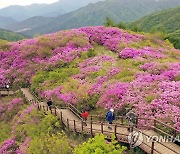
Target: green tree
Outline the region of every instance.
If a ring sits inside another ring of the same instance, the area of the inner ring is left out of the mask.
[[[135,32],[142,32],[144,30],[139,26],[136,25],[131,28],[130,29]]]
[[[108,18],[107,16],[105,21],[104,26],[109,27],[115,27],[115,24],[114,20],[109,17]]]
[[[118,22],[120,23],[116,24],[116,28],[117,27],[121,29],[125,29],[124,30],[128,29],[128,28],[126,24],[127,23],[122,22]]]
[[[115,139],[115,137],[116,136],[112,135],[112,141],[109,143],[106,142],[105,137],[103,134],[99,134],[97,135],[93,138],[90,139],[86,142],[78,146],[74,149],[74,154],[86,154],[84,153],[89,154],[124,154],[124,152],[126,149],[126,147],[122,146],[122,147],[119,145]]]
[[[40,136],[42,137],[37,137],[33,140],[31,141],[30,146],[28,150],[28,154],[67,154],[71,149],[68,143],[68,140],[64,133],[58,133],[56,134],[48,135],[50,134],[45,135]]]

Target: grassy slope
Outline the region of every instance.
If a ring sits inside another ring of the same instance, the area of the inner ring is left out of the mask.
[[[26,37],[22,35],[14,32],[2,29],[0,29],[0,39],[10,41],[16,41],[21,40],[25,38]]]
[[[142,28],[143,30],[147,32],[155,30],[160,30],[169,35],[165,38],[167,38],[173,43],[176,48],[180,49],[180,13],[180,7],[175,8],[161,11],[145,17],[130,24],[128,25],[131,27],[135,26],[135,25]]]

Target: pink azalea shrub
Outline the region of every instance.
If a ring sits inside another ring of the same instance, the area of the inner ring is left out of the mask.
[[[3,143],[0,147],[0,153],[2,154],[6,154],[11,152],[9,152],[10,148],[12,148],[16,143],[16,142],[14,138],[10,138],[12,139],[8,139],[3,142]]]
[[[79,31],[81,31],[85,33],[89,37],[90,41],[91,42],[95,42],[106,47],[111,50],[117,52],[121,43],[125,43],[139,41],[144,37],[140,35],[134,35],[130,34],[127,32],[122,31],[117,28],[107,27],[107,28],[100,26],[98,27],[88,27],[80,28]]]
[[[62,93],[62,91],[63,87],[61,86],[52,90],[48,90],[44,92],[43,92],[41,96],[46,98],[50,98],[54,96],[58,98],[60,100],[66,103],[70,103],[75,104],[77,103],[77,99],[75,95],[76,94],[72,92],[68,93]]]
[[[30,137],[27,137],[25,141],[19,146],[19,149],[18,147],[15,153],[18,154],[26,154],[28,150],[28,149],[31,139]]]
[[[150,48],[147,47],[142,49],[127,48],[123,49],[119,54],[120,58],[126,59],[129,58],[135,58],[139,57],[148,58],[154,58],[159,59],[164,58],[164,54],[159,52],[160,51],[156,51]]]
[[[13,109],[14,108],[16,107],[14,106],[19,106],[23,104],[23,100],[21,98],[18,98],[14,99],[10,102],[8,103],[7,110],[9,111]]]

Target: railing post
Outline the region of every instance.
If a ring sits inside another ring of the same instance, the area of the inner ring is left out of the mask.
[[[81,124],[82,132],[83,130],[83,125],[84,123],[82,119]]]
[[[93,131],[92,128],[93,130],[92,125],[92,120],[90,123],[90,130],[92,138],[93,136]]]
[[[50,107],[50,111],[52,115],[53,114],[52,109],[52,107]]]
[[[41,104],[39,107],[40,111],[42,108]]]
[[[115,125],[114,128],[114,134],[117,139],[117,125]]]
[[[69,130],[69,119],[67,119],[67,127]]]
[[[63,123],[62,112],[60,112],[60,117],[62,125]]]
[[[92,116],[90,116],[90,119],[92,123]]]
[[[55,116],[57,116],[57,114],[56,107],[54,108],[55,112]]]
[[[47,112],[48,110],[48,106],[46,106],[47,108]]]
[[[173,137],[176,138],[177,133],[175,129],[174,128],[174,132]]]
[[[101,122],[101,132],[103,135],[103,122]]]
[[[154,132],[156,129],[155,130],[157,123],[156,119],[155,118],[154,121]]]
[[[101,117],[99,117],[101,122],[103,121],[102,115],[99,116]]]
[[[121,122],[123,125],[123,117],[121,117]]]
[[[136,129],[138,126],[138,115],[136,118]]]
[[[74,119],[74,130],[76,133],[76,124]]]
[[[154,141],[152,141],[151,154],[155,153],[154,152]]]
[[[43,109],[45,112],[45,106],[43,104]]]

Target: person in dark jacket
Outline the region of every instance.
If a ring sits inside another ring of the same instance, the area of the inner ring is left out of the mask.
[[[115,118],[114,109],[110,109],[106,115],[106,119],[108,122],[108,128],[111,129],[112,129],[112,123],[114,119],[115,121]]]
[[[52,104],[53,104],[51,99],[50,98],[47,102],[47,104],[50,110],[52,109]]]
[[[134,108],[132,108],[131,111],[129,111],[126,115],[126,119],[128,120],[128,124],[129,126],[128,131],[130,131],[131,132],[136,121],[137,116],[135,112]]]

